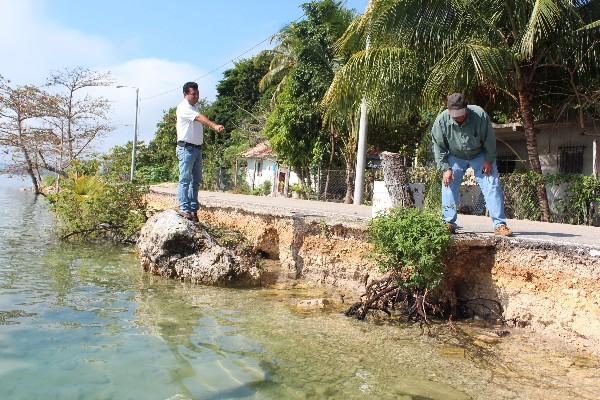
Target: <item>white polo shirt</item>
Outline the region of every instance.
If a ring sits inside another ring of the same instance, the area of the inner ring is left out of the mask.
[[[177,141],[184,141],[192,144],[199,145],[203,144],[203,125],[194,119],[200,114],[198,105],[191,105],[185,98],[176,108],[176,121]]]

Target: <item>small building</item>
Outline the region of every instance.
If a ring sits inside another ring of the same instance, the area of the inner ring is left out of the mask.
[[[598,143],[600,139],[600,127],[583,129],[572,123],[539,123],[535,124],[538,151],[543,174],[569,174],[598,175],[599,171],[598,150]],[[497,164],[500,173],[509,173],[518,170],[527,169],[528,161],[528,155],[523,125],[516,123],[510,124],[494,124],[497,140]]]
[[[245,175],[245,179],[249,187],[252,189],[259,187],[266,182],[270,182],[271,186],[271,195],[287,195],[289,191],[289,186],[299,182],[298,176],[287,166],[280,164],[274,151],[270,148],[269,143],[265,141],[249,149],[239,156],[247,160],[247,166]]]

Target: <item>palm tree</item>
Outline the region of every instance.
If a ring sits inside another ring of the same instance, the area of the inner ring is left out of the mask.
[[[276,85],[273,96],[273,100],[280,93],[287,80],[288,75],[296,64],[298,56],[297,51],[298,45],[291,31],[293,25],[289,25],[280,31],[277,35],[273,36],[273,40],[278,42],[274,49],[267,51],[272,57],[269,69],[259,82],[259,89],[262,93],[270,87]]]
[[[495,96],[510,100],[516,104],[524,127],[530,168],[537,173],[542,174],[535,133],[536,84],[547,68],[569,62],[557,42],[568,42],[572,49],[580,55],[580,65],[576,72],[583,73],[593,70],[598,63],[597,47],[599,43],[598,0],[372,0],[366,12],[351,25],[340,42],[341,49],[358,41],[370,40],[371,48],[355,54],[349,64],[338,72],[324,102],[338,108],[356,107],[357,101],[365,94],[374,118],[395,118],[395,112],[412,109],[417,105],[439,105],[442,98],[451,91],[478,92],[493,92]],[[549,208],[545,187],[540,183],[538,193],[544,221],[549,219]],[[422,76],[426,78],[421,90],[417,90]]]

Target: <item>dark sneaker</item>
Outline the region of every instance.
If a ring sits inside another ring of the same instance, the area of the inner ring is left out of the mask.
[[[494,234],[500,236],[504,236],[508,237],[512,236],[513,233],[511,229],[506,226],[508,225],[504,224],[500,224],[502,225],[497,226],[494,231]]]
[[[199,222],[199,220],[197,212],[192,212],[190,213],[191,215],[191,220],[194,222]]]
[[[451,223],[445,223],[445,225],[449,233],[452,234],[456,233],[456,225],[455,225]]]

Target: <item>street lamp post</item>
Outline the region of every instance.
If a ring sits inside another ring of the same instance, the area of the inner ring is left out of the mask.
[[[136,163],[136,152],[138,132],[138,125],[139,103],[139,88],[131,86],[120,85],[116,88],[134,88],[136,91],[136,98],[135,117],[134,134],[134,138],[132,146],[132,157],[130,175],[130,181],[133,182],[134,178],[135,169]]]

